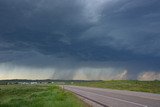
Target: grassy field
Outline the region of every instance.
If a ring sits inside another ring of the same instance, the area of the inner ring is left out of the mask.
[[[91,82],[74,82],[73,85],[84,86],[92,87],[107,88],[111,89],[126,90],[134,91],[143,92],[156,93],[160,94],[160,81],[146,81],[130,80],[109,80],[111,81],[107,81]]]
[[[0,107],[86,107],[86,105],[71,93],[63,90],[57,86],[45,85],[0,85]]]

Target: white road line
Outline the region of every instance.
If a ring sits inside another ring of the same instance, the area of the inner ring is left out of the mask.
[[[96,94],[95,95],[103,97],[108,98],[115,100],[117,100],[123,102],[129,103],[140,106],[144,107],[148,107],[149,106],[145,105],[133,102],[125,100],[119,99],[120,98],[110,97],[106,96],[97,94],[92,92],[84,91],[83,91],[79,89],[71,89],[72,91],[78,92],[79,91],[92,94]],[[78,91],[77,91],[77,90],[78,90]]]
[[[119,93],[119,92],[116,92],[117,90],[113,90],[113,91],[107,91],[114,94],[128,95],[128,96],[135,96],[135,97],[139,97],[139,98],[151,99],[151,100],[160,100],[160,99],[157,98],[149,98],[150,97],[138,96],[133,94],[133,95],[132,94],[128,94],[128,93],[127,94]],[[99,91],[104,91],[105,92],[105,90],[102,90],[102,89],[94,89],[94,88],[91,88],[92,90],[99,90]],[[146,93],[146,94],[151,94],[151,93]],[[136,92],[138,94],[138,92]],[[118,90],[119,91],[119,90]],[[121,90],[122,91],[122,90]]]
[[[132,96],[132,94],[128,94],[127,92],[127,94],[116,92],[117,91],[127,91],[125,90],[112,90],[114,91],[110,90],[102,89],[97,88],[95,89],[91,87],[82,87],[87,89],[88,89],[88,88],[93,90],[97,90],[101,91],[106,92],[106,91],[114,94],[126,95],[131,96],[142,98],[154,100],[158,100],[159,102],[160,99],[156,98],[151,98],[143,96],[138,96],[133,94]],[[75,87],[80,88],[77,86],[72,87],[74,88]],[[150,93],[145,93],[148,94],[152,94]],[[137,93],[138,95],[138,92],[134,92]],[[132,92],[132,91],[131,90],[131,92]]]

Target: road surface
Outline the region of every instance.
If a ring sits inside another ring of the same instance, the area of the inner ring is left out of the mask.
[[[97,88],[93,88],[77,86],[73,86],[63,85],[64,89],[71,91],[79,96],[80,96],[97,104],[101,105],[101,107],[160,107],[160,94],[155,94],[139,92],[125,91],[117,90],[105,89]],[[94,105],[92,106],[96,107],[98,106]]]

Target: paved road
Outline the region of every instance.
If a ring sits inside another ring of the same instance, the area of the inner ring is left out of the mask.
[[[95,88],[84,87],[76,86],[69,86],[65,85],[64,88],[65,89],[71,91],[80,96],[97,103],[104,107],[160,107],[160,94],[155,94],[139,92],[124,91],[116,90],[107,89]]]

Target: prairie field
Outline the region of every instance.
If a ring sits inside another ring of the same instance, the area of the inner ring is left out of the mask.
[[[65,91],[59,87],[54,85],[0,85],[0,107],[86,107],[86,104],[85,104],[74,95],[72,93]]]

